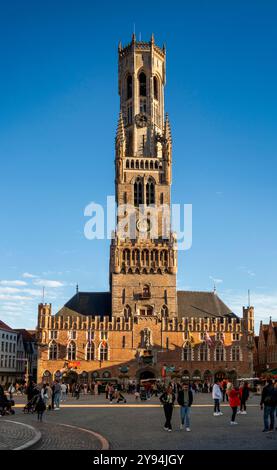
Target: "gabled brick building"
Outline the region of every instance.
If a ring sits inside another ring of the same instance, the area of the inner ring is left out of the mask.
[[[255,345],[254,364],[254,368],[257,375],[277,368],[277,322],[273,321],[270,316],[269,324],[263,324],[261,320],[260,327],[259,336],[255,337]]]
[[[38,310],[38,333],[40,344],[38,367],[38,380],[51,380],[55,377],[63,377],[67,380],[81,380],[88,381],[110,377],[138,379],[150,377],[161,377],[163,369],[179,377],[185,376],[194,379],[213,379],[215,375],[236,377],[253,373],[253,353],[254,311],[253,307],[244,308],[242,319],[234,314],[214,292],[200,292],[176,291],[177,263],[177,243],[171,228],[172,138],[169,119],[164,110],[164,88],[166,80],[166,50],[156,45],[152,35],[150,42],[138,42],[133,34],[131,43],[124,47],[120,44],[118,50],[118,87],[120,99],[120,108],[115,147],[115,191],[118,210],[116,228],[110,249],[110,291],[97,293],[77,292],[56,315],[52,315],[51,304],[40,304]],[[158,214],[155,225],[151,214],[153,208]],[[130,220],[124,223],[131,206],[132,212]],[[165,206],[169,210],[161,217],[161,211]],[[133,220],[132,234],[129,229]]]

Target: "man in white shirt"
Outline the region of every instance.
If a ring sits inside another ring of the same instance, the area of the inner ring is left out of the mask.
[[[217,379],[216,378],[212,391],[212,397],[214,400],[214,416],[219,416],[224,414],[220,411],[220,402],[222,399],[222,392],[219,384],[219,380]]]

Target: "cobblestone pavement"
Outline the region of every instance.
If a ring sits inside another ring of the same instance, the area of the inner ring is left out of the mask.
[[[43,435],[43,448],[88,448],[82,447],[83,437],[79,438],[79,432],[75,430],[70,430],[65,442],[61,442],[61,431],[58,425],[62,423],[83,428],[97,432],[109,441],[111,449],[167,450],[234,449],[245,449],[249,450],[258,449],[277,449],[277,431],[268,434],[262,433],[263,425],[263,414],[259,407],[260,397],[252,396],[248,403],[248,414],[237,416],[238,426],[230,426],[231,411],[228,404],[222,405],[223,416],[217,417],[213,416],[212,400],[210,395],[200,394],[195,397],[191,412],[191,433],[179,429],[179,407],[174,408],[172,424],[173,424],[173,432],[169,433],[163,430],[164,420],[163,410],[157,397],[145,402],[136,403],[134,397],[127,396],[127,406],[111,404],[105,400],[105,396],[95,397],[81,397],[79,401],[69,399],[66,403],[67,407],[61,407],[61,411],[53,411],[45,413],[45,422],[38,425]],[[19,407],[15,416],[10,418],[36,426],[36,415],[24,415]]]
[[[8,419],[7,420],[2,417],[0,421],[0,450],[13,450],[18,448],[22,446],[28,445],[33,440],[40,437],[34,428],[30,426],[26,426],[25,424],[20,424]]]

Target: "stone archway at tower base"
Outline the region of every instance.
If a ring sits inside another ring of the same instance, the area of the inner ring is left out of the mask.
[[[155,369],[148,367],[144,368],[142,368],[137,371],[136,374],[136,378],[139,380],[148,379],[152,379],[156,378],[156,373]]]

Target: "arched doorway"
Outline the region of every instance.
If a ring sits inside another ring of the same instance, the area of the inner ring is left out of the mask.
[[[65,373],[62,378],[64,382],[68,384],[70,387],[71,388],[73,384],[78,382],[78,375],[77,373],[73,371],[68,371],[70,372]]]
[[[149,369],[145,369],[138,371],[137,376],[139,380],[143,380],[156,378],[155,377],[155,372],[153,370]]]

